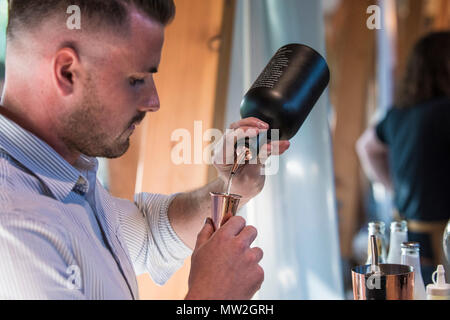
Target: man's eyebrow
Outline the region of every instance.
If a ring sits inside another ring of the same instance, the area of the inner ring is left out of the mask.
[[[148,69],[145,69],[142,71],[135,72],[138,74],[142,74],[141,75],[149,73],[151,74],[158,73],[158,67],[152,67]]]

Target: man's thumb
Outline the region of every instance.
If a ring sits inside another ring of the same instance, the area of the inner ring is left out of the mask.
[[[197,249],[210,239],[214,232],[214,227],[212,219],[208,217],[209,218],[206,218],[205,224],[199,233],[197,237],[197,240],[195,250]]]

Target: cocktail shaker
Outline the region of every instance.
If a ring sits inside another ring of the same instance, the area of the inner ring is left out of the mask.
[[[379,254],[378,249],[377,239],[375,235],[371,235],[370,240],[370,245],[372,257],[372,264],[363,266],[359,266],[352,269],[352,277],[354,300],[414,300],[414,275],[413,268],[409,266],[396,264],[379,264],[378,259]]]
[[[381,275],[378,277],[371,272],[371,265],[358,266],[352,269],[352,274],[353,294],[355,300],[414,300],[414,275],[413,268],[405,265],[391,264],[380,264],[379,267]]]

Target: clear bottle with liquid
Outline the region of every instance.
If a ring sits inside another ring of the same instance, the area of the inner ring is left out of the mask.
[[[399,222],[392,222],[390,226],[390,240],[389,253],[387,259],[387,264],[401,264],[401,244],[408,241],[407,231],[408,233],[407,222],[405,221],[401,221]]]
[[[450,218],[449,221],[444,232],[443,237],[443,247],[444,253],[448,263],[450,264]]]
[[[373,234],[376,238],[377,247],[378,255],[378,264],[382,264],[386,263],[386,257],[385,234],[385,223],[380,221],[381,222],[370,222],[368,225],[368,230],[369,234],[368,239],[368,257],[366,263],[366,265],[372,264],[372,253],[370,239]]]
[[[401,264],[406,265],[413,267],[414,275],[414,300],[426,300],[427,298],[425,287],[421,272],[420,255],[420,244],[417,242],[404,242],[401,246],[401,253],[402,251],[401,260]]]

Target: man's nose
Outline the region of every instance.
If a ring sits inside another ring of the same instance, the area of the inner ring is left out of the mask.
[[[157,112],[160,108],[160,102],[158,94],[155,88],[154,90],[150,90],[150,94],[144,99],[142,101],[139,105],[138,107],[138,111],[143,112]]]
[[[138,111],[143,112],[157,112],[160,108],[160,104],[159,99],[152,99],[152,100],[145,103],[140,104],[138,108]]]

